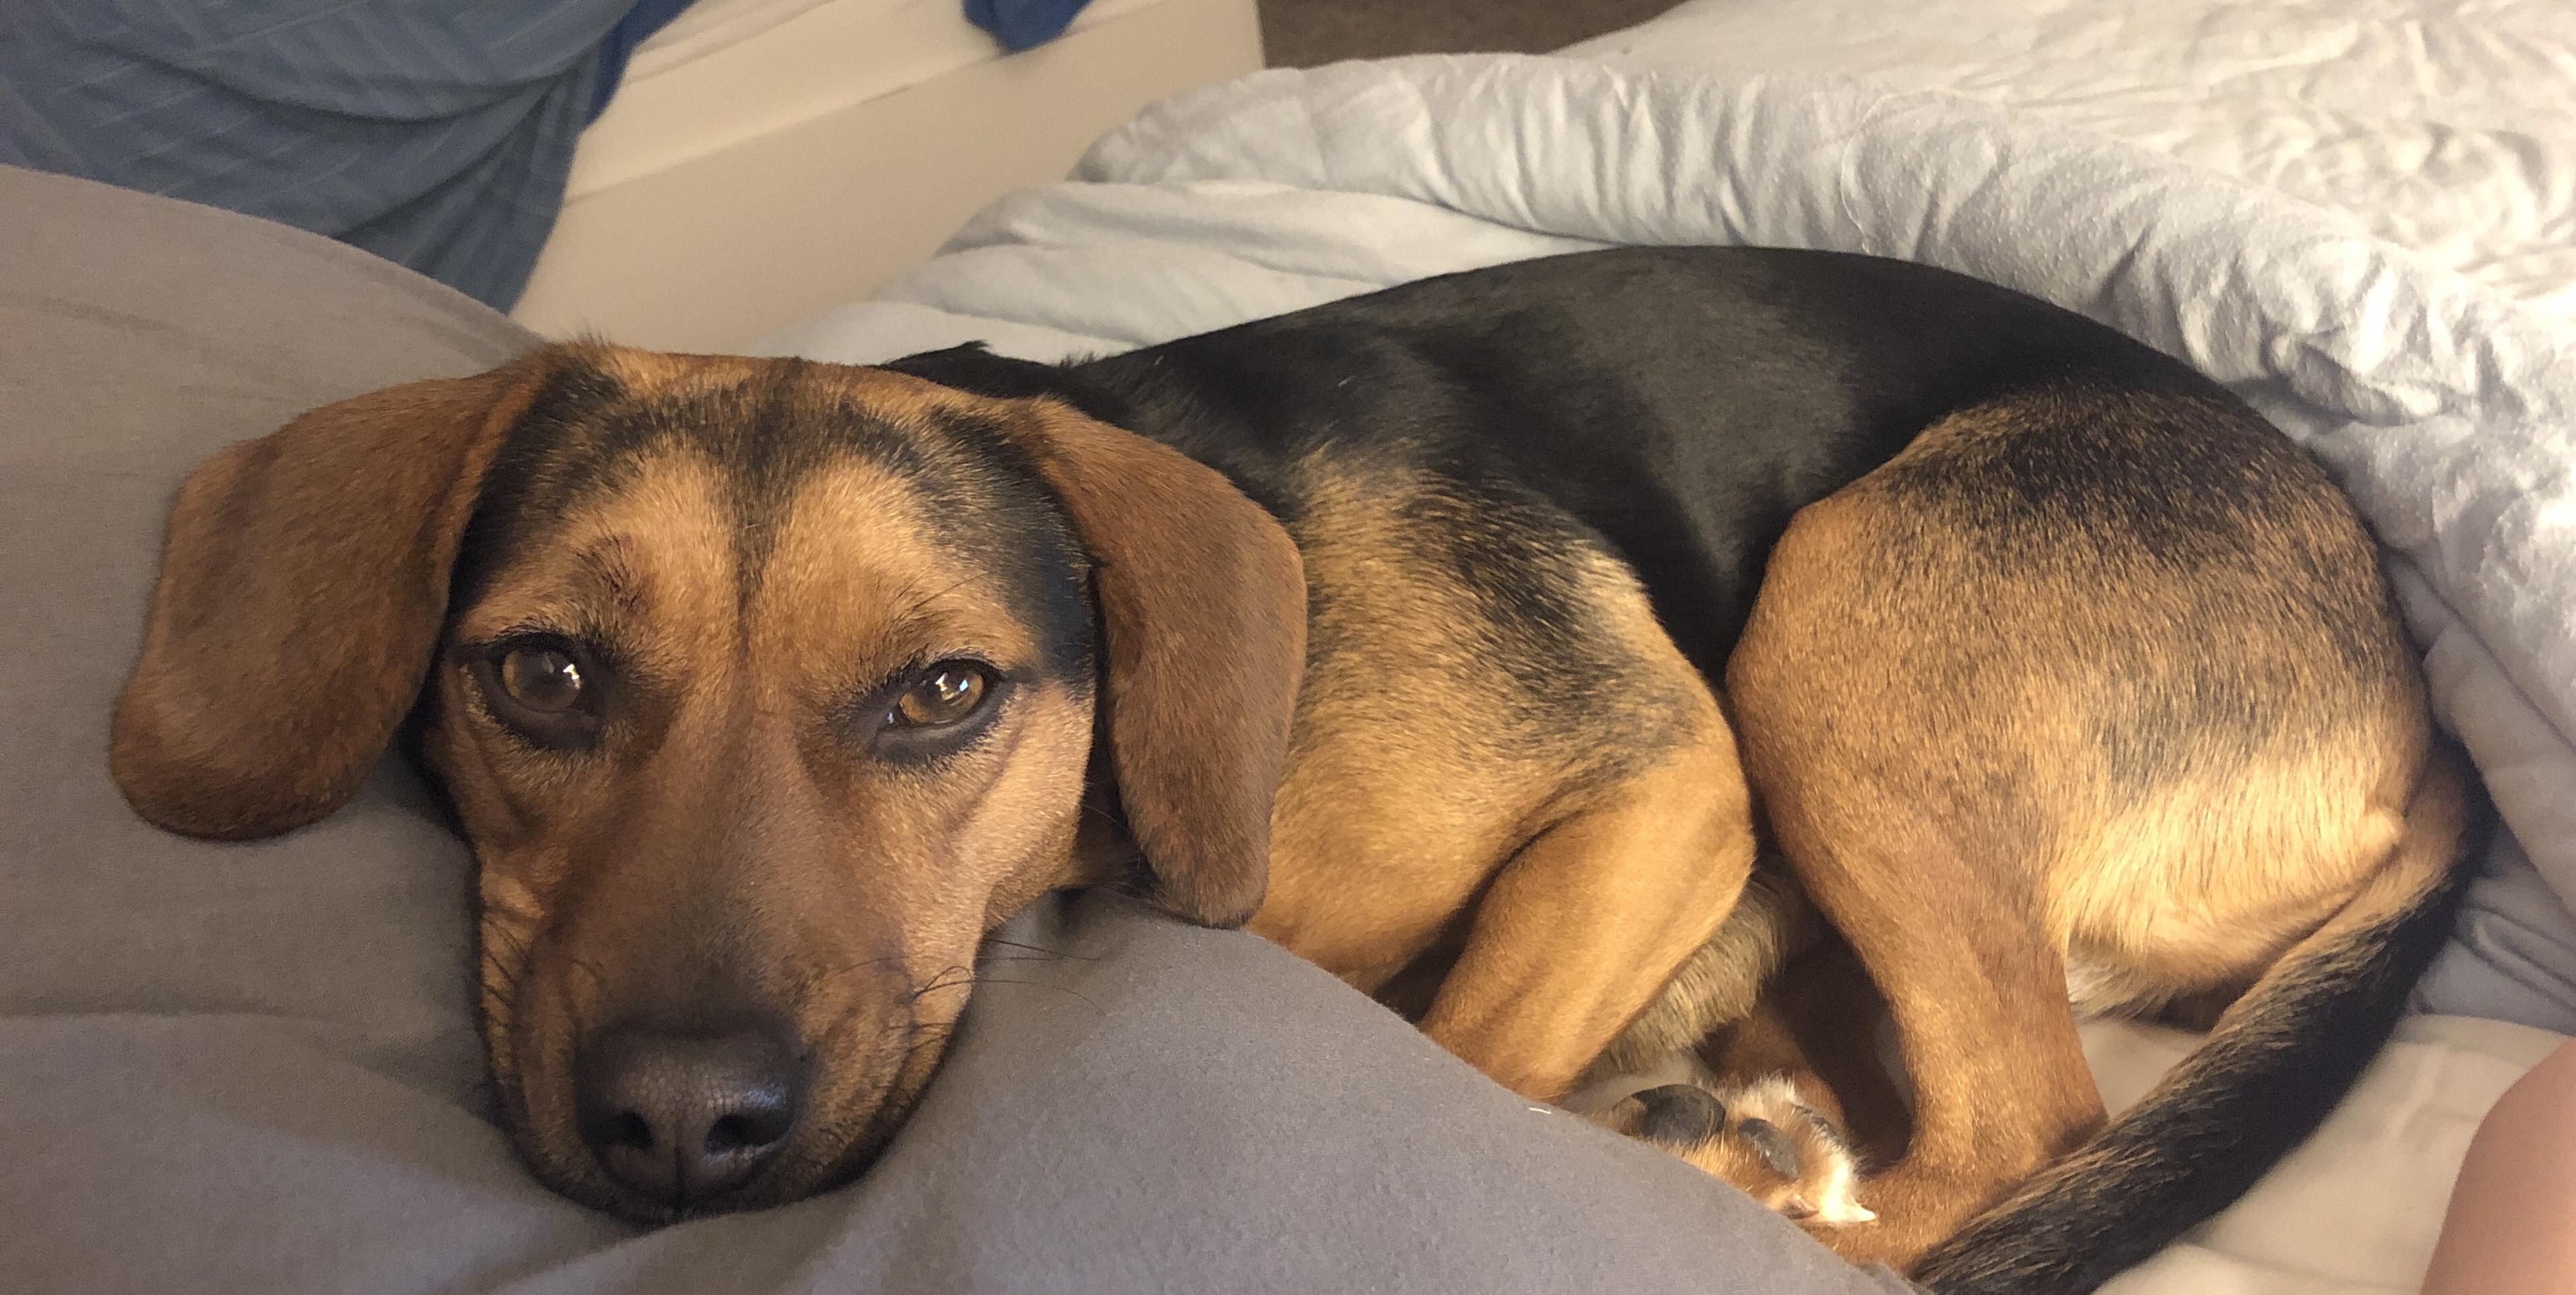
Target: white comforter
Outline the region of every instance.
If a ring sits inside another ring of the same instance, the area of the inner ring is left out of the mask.
[[[2430,242],[2445,265],[2370,237],[2360,218],[2102,136],[1946,94],[1845,82],[1619,69],[1602,63],[1500,56],[1420,59],[1260,75],[1165,104],[1099,142],[1072,183],[1016,194],[973,220],[940,258],[882,294],[771,338],[765,350],[861,363],[973,338],[1039,359],[1145,344],[1446,271],[1610,243],[1751,243],[1840,249],[1917,259],[2018,288],[2119,326],[2230,384],[2331,465],[2385,541],[2442,717],[2467,743],[2511,828],[2481,880],[2475,914],[2425,992],[2427,1009],[2576,1029],[2576,666],[2576,327],[2566,316],[2576,265],[2509,251],[2462,215]],[[2550,1041],[2541,1031],[2438,1014],[2418,1018],[2328,1130],[2238,1209],[2126,1280],[2122,1291],[2412,1290],[2466,1135],[2489,1100]],[[2520,143],[2533,209],[2564,225],[2576,134]],[[2106,1092],[2133,1089],[2167,1057],[2151,1033],[2094,1032]],[[1665,24],[1668,37],[1729,18],[1737,6],[1704,2]],[[2395,198],[2362,213],[2384,235],[2415,227]]]
[[[1693,0],[1659,19],[1565,51],[1629,66],[1863,78],[1881,89],[1946,92],[2012,106],[2023,118],[2103,133],[2345,213],[2371,233],[2563,318],[2576,318],[2576,6],[2556,0],[1803,0]]]

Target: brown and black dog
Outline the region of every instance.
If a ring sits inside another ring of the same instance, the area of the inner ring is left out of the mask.
[[[1043,367],[961,347],[874,369],[554,345],[486,375],[405,385],[316,410],[199,468],[177,500],[143,654],[114,719],[114,774],[147,819],[193,835],[258,837],[327,815],[398,741],[435,772],[479,861],[485,1034],[508,1121],[537,1174],[567,1194],[639,1220],[788,1201],[849,1178],[881,1147],[931,1074],[989,932],[1052,887],[1130,884],[1189,921],[1249,926],[1373,993],[1422,985],[1421,1028],[1517,1092],[1558,1099],[1608,1051],[1683,1042],[1744,1011],[1809,900],[1883,990],[1915,1098],[1910,1141],[1860,1189],[1878,1218],[1827,1235],[1845,1254],[1911,1266],[1943,1290],[2084,1290],[2222,1204],[2319,1119],[2380,1039],[2442,929],[2465,787],[2432,738],[2420,684],[2365,531],[2317,466],[2224,391],[2115,333],[2013,293],[1904,263],[1814,253],[1701,249],[1598,252],[1448,277],[1086,364]],[[2109,1130],[2075,1041],[2068,987],[2087,1008],[2239,994],[2201,1052]],[[1673,1148],[1724,1170],[1725,1121],[1655,1119]],[[1750,775],[1786,865],[1738,905],[1757,864]]]

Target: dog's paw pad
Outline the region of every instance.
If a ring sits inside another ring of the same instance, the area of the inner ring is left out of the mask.
[[[1777,1076],[1746,1085],[1712,1088],[1694,1084],[1670,1084],[1638,1093],[1605,1112],[1605,1122],[1739,1187],[1776,1212],[1822,1226],[1841,1227],[1872,1221],[1876,1216],[1856,1199],[1859,1163],[1838,1128],[1800,1100],[1788,1079]]]

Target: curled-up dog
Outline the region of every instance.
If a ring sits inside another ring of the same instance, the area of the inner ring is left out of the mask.
[[[1193,923],[1248,926],[1374,994],[1417,986],[1422,1030],[1517,1093],[1556,1100],[1634,1028],[1668,1045],[1743,1011],[1777,956],[1779,904],[1739,903],[1755,870],[1757,792],[1789,877],[1884,993],[1917,1107],[1903,1152],[1806,1207],[1832,1245],[1970,1289],[2082,1290],[2216,1208],[2319,1119],[2379,1040],[2438,933],[2465,788],[2439,748],[2367,534],[2318,467],[2224,391],[2118,334],[2021,296],[1919,266],[1810,252],[1669,249],[1598,252],[1457,275],[1083,364],[1041,366],[962,347],[871,368],[551,345],[496,371],[357,395],[213,457],[178,494],[143,653],[113,722],[113,772],[140,813],[172,830],[227,838],[279,833],[331,812],[391,745],[413,751],[443,789],[478,860],[484,1032],[506,1120],[536,1174],[570,1196],[642,1221],[788,1202],[851,1178],[891,1137],[934,1070],[986,935],[1051,888],[1121,885]],[[2206,1046],[2155,1095],[2105,1131],[2064,997],[2070,969],[2123,1000],[2242,990]],[[1730,1176],[1804,1178],[1812,1128],[1785,1110],[1735,1122]]]

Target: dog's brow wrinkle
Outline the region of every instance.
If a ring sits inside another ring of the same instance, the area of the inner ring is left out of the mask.
[[[637,567],[633,543],[629,537],[621,534],[607,536],[583,548],[575,557],[576,565],[596,579],[610,598],[629,609],[641,594],[646,577]]]
[[[928,640],[937,636],[947,620],[933,604],[975,581],[978,577],[970,575],[934,592],[905,598],[885,613],[878,635],[888,645],[910,640]],[[858,685],[856,692],[859,700],[890,684],[905,672],[929,664],[928,653],[945,649],[938,645],[899,654],[904,658],[869,672],[872,676]]]

